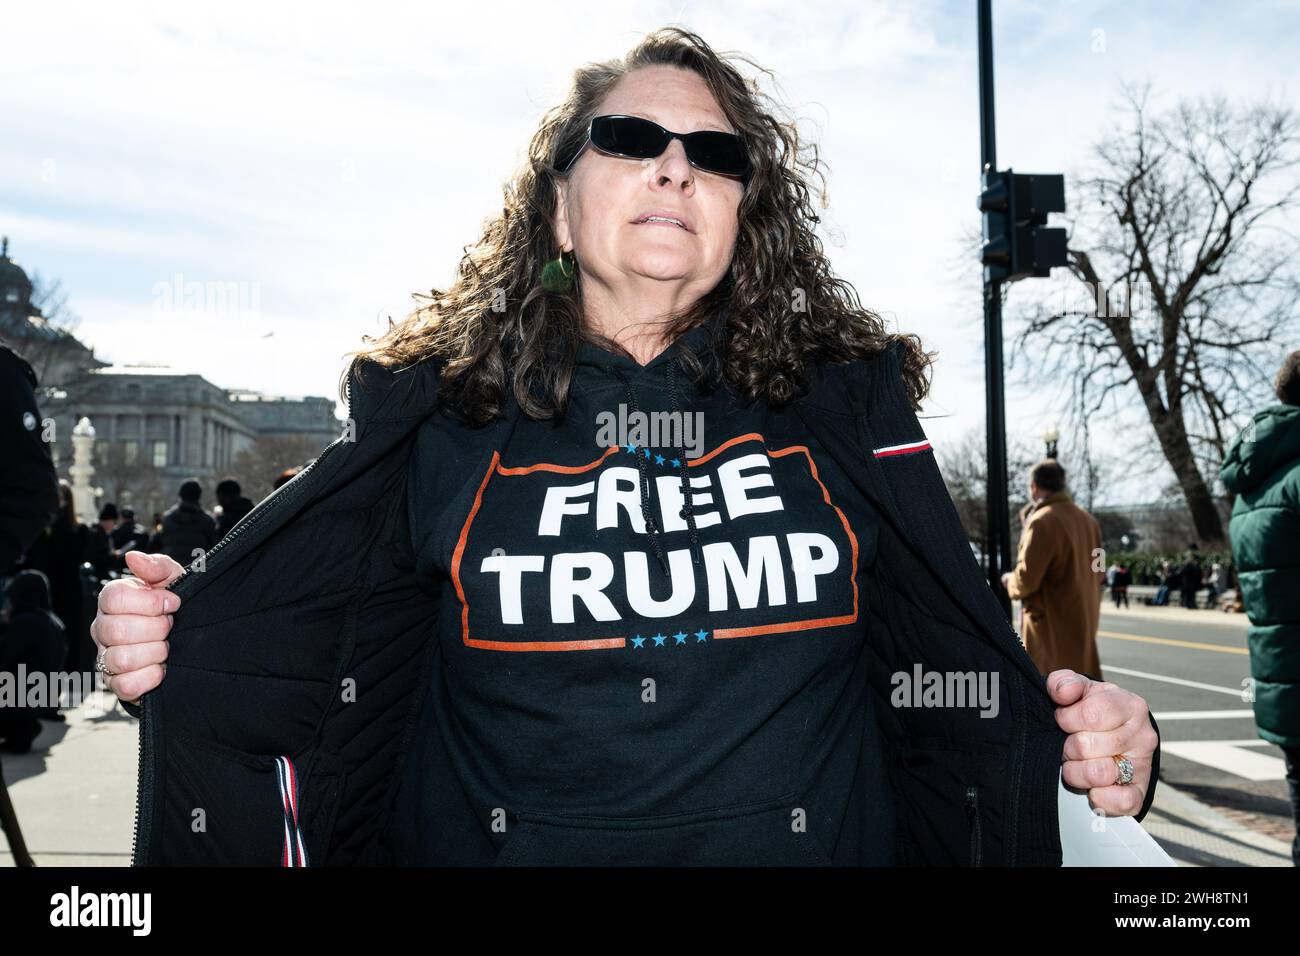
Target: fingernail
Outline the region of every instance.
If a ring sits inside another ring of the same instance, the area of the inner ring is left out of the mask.
[[[171,613],[178,609],[180,601],[179,597],[171,593],[164,595],[164,612]]]

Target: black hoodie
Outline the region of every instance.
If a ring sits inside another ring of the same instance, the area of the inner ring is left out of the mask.
[[[886,865],[892,863],[894,813],[867,676],[865,572],[871,574],[880,519],[791,410],[744,403],[717,373],[714,325],[696,328],[645,366],[589,344],[580,346],[569,408],[559,423],[530,420],[513,404],[495,425],[473,430],[437,414],[421,425],[411,463],[408,511],[421,586],[439,595],[441,653],[398,801],[418,829],[397,841],[409,864]],[[682,344],[705,358],[706,374],[697,386],[677,359]]]

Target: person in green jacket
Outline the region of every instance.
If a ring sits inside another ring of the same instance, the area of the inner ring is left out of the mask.
[[[1290,797],[1298,829],[1292,847],[1293,864],[1300,866],[1300,350],[1286,357],[1275,379],[1275,393],[1281,403],[1260,409],[1229,449],[1221,468],[1221,480],[1229,492],[1237,495],[1229,526],[1234,563],[1238,571],[1240,595],[1251,624],[1248,636],[1254,692],[1254,707],[1258,736],[1283,748]]]

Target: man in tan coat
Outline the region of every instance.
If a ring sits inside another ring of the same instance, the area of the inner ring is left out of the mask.
[[[1043,675],[1065,667],[1100,681],[1101,671],[1096,641],[1105,565],[1099,523],[1084,509],[1075,504],[1066,488],[1064,469],[1053,459],[1045,459],[1032,468],[1030,482],[1031,505],[1021,513],[1024,520],[1015,570],[1002,575],[1002,583],[1012,598],[1022,601],[1022,638],[1029,654]]]

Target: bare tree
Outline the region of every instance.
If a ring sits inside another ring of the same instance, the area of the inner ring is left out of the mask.
[[[127,456],[127,443],[123,441],[113,442],[101,439],[96,441],[93,463],[95,468],[93,483],[104,489],[104,502],[112,502],[121,507],[131,507],[137,511],[137,520],[146,525],[152,511],[165,509],[174,490],[167,487],[170,483],[147,457],[144,449],[137,448],[132,458]]]
[[[80,325],[80,317],[68,307],[69,294],[63,289],[61,279],[47,280],[37,271],[33,271],[30,277],[32,288],[30,301],[48,323],[69,332],[73,331]]]
[[[1096,147],[1101,169],[1073,191],[1081,212],[1071,231],[1068,268],[1073,290],[1084,289],[1078,308],[1036,305],[1013,342],[1012,361],[1023,355],[1038,379],[1063,383],[1072,391],[1071,414],[1085,421],[1103,410],[1109,398],[1137,395],[1161,454],[1175,474],[1198,538],[1208,546],[1222,545],[1225,528],[1211,491],[1218,467],[1235,432],[1232,422],[1260,401],[1287,341],[1295,341],[1300,284],[1295,268],[1296,237],[1284,229],[1284,213],[1296,205],[1297,128],[1292,110],[1263,104],[1233,111],[1222,98],[1181,105],[1156,119],[1146,115],[1147,89],[1124,88],[1132,112],[1132,127]],[[1130,467],[1150,469],[1150,438],[1134,444]],[[1075,227],[1084,220],[1090,225],[1086,242]]]
[[[936,447],[936,455],[941,473],[967,536],[983,551],[987,540],[987,486],[988,474],[984,424],[965,431],[957,440]],[[1009,501],[1013,514],[1028,502],[1027,476],[1033,464],[1043,457],[1044,450],[1014,436],[1008,441]],[[1013,537],[1018,528],[1013,528]]]
[[[60,280],[47,281],[36,271],[30,277],[32,288],[30,303],[41,317],[38,321],[57,334],[24,333],[21,338],[9,343],[32,367],[40,383],[47,386],[57,374],[71,374],[68,367],[70,342],[77,350],[75,331],[81,320],[67,305],[69,297]]]

